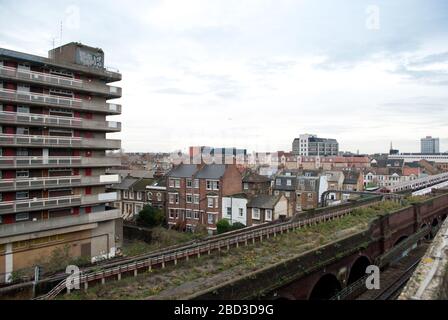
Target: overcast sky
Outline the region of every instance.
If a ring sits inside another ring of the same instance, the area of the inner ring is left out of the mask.
[[[232,146],[261,151],[291,150],[292,139],[302,133],[313,133],[338,139],[341,150],[365,153],[387,152],[391,141],[401,152],[419,152],[419,138],[428,135],[441,137],[441,151],[448,151],[448,1],[442,0],[345,0],[271,0],[242,0],[116,1],[0,1],[0,47],[46,56],[49,49],[60,44],[60,25],[62,20],[62,43],[76,41],[104,49],[107,66],[119,69],[122,74],[123,97],[117,101],[123,105],[123,114],[109,119],[122,122],[123,132],[109,136],[122,138],[124,151],[170,151],[191,145]]]

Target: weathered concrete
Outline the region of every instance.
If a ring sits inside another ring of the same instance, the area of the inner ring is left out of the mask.
[[[446,218],[444,222],[422,260],[411,278],[401,294],[398,300],[444,300],[448,299],[448,221]]]

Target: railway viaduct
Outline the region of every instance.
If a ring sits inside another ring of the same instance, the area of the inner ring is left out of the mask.
[[[366,275],[365,271],[367,266],[373,264],[383,268],[402,255],[404,251],[408,249],[424,237],[433,237],[448,214],[448,194],[439,191],[437,196],[421,203],[417,203],[382,216],[372,221],[367,230],[347,237],[314,250],[299,255],[290,259],[205,290],[184,298],[191,299],[320,299],[329,299],[336,293]]]

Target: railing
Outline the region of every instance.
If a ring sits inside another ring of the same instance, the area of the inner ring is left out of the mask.
[[[10,201],[6,201],[0,202],[0,213],[11,213],[27,211],[32,210],[36,210],[53,208],[62,206],[79,205],[86,205],[90,204],[103,203],[111,201],[115,201],[117,198],[117,192],[109,192],[107,193],[103,193],[92,195],[74,195],[58,197],[44,198],[37,198],[31,199]]]
[[[5,111],[0,111],[0,122],[5,121],[8,123],[29,124],[50,125],[61,127],[86,128],[97,129],[102,129],[121,130],[121,123],[112,121],[97,121],[85,119],[57,116],[37,114],[9,112]]]
[[[246,245],[251,241],[254,243],[283,233],[335,219],[340,218],[350,213],[357,208],[371,206],[383,200],[375,197],[376,198],[366,202],[361,205],[339,210],[335,207],[328,210],[331,212],[324,212],[317,216],[312,218],[303,219],[295,222],[289,221],[274,225],[270,225],[253,230],[246,231],[242,228],[240,233],[227,236],[225,234],[199,242],[173,248],[167,248],[156,253],[152,253],[133,258],[119,265],[114,267],[88,273],[80,275],[80,284],[98,280],[120,274],[124,272],[133,271],[136,275],[139,269],[149,270],[156,265],[158,265],[164,268],[166,263],[173,261],[175,265],[179,259],[187,259],[195,256],[199,257],[203,253],[210,254],[211,251],[216,250],[221,251],[224,247],[227,251],[233,246],[238,247],[242,242]],[[40,300],[47,299],[52,299],[66,289],[64,278],[59,284],[46,294],[36,298]]]
[[[89,176],[69,176],[47,177],[24,178],[10,179],[0,179],[0,191],[17,190],[25,190],[45,188],[60,187],[69,186],[92,185],[97,185],[115,183],[119,183],[119,175],[113,175]]]
[[[62,206],[71,205],[81,204],[81,195],[72,195],[70,196],[57,197],[49,198],[38,198],[22,200],[10,201],[6,201],[0,202],[0,213],[11,213],[23,211],[33,210],[37,210],[43,208],[50,208]]]
[[[0,99],[4,99],[18,102],[31,103],[41,104],[46,105],[52,105],[60,107],[67,107],[77,109],[99,111],[106,112],[121,113],[121,106],[116,104],[88,102],[88,101],[75,98],[71,98],[58,96],[54,95],[49,95],[38,93],[26,92],[0,88]]]
[[[97,158],[93,157],[52,157],[16,156],[7,156],[3,157],[0,157],[0,168],[9,169],[13,168],[54,167],[88,166],[101,166],[99,167],[117,166],[121,164],[121,159],[117,157],[101,157]]]
[[[62,97],[53,95],[47,95],[38,93],[26,92],[0,88],[0,97],[5,98],[11,99],[17,101],[43,103],[52,105],[63,106],[82,107],[82,99]]]
[[[47,73],[40,72],[17,68],[8,67],[4,66],[0,66],[0,76],[3,76],[20,80],[42,82],[53,85],[67,87],[72,87],[76,89],[82,89],[97,92],[108,94],[112,93],[117,95],[121,95],[121,88],[113,86],[109,86],[103,83],[99,82],[95,82],[83,81],[79,79],[70,78]]]
[[[121,140],[103,139],[96,139],[75,137],[55,136],[31,135],[4,134],[0,134],[0,144],[4,145],[49,146],[53,146],[78,147],[82,147],[112,149],[119,149],[121,145]]]
[[[2,75],[19,79],[35,81],[40,81],[45,82],[50,84],[59,85],[81,87],[83,83],[82,80],[60,76],[55,75],[46,73],[38,72],[24,69],[2,66],[0,66],[0,75]]]

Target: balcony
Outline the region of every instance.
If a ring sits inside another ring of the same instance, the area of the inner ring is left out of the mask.
[[[117,132],[121,131],[121,123],[113,121],[97,121],[85,119],[56,116],[37,114],[0,111],[0,123],[23,125],[31,125],[55,127],[62,127],[73,128],[88,129],[109,132]]]
[[[6,89],[0,87],[0,100],[11,102],[30,104],[34,105],[53,106],[78,110],[95,111],[110,114],[121,114],[121,105],[103,102],[97,103],[93,103],[86,100],[50,95]]]
[[[12,191],[23,190],[42,189],[46,189],[68,187],[74,187],[94,185],[105,185],[113,183],[119,183],[121,177],[117,173],[117,175],[84,176],[70,176],[48,177],[23,178],[9,179],[0,179],[0,191]]]
[[[107,85],[105,83],[98,81],[84,81],[77,79],[71,78],[45,73],[22,69],[18,69],[10,67],[0,66],[0,78],[30,83],[48,85],[65,89],[74,90],[97,93],[102,95],[109,99],[117,98],[121,97],[121,88]]]
[[[77,148],[100,149],[120,149],[121,145],[121,140],[103,139],[98,139],[74,137],[56,136],[28,135],[4,134],[0,134],[0,145],[4,146],[27,147],[43,147],[66,148]]]
[[[0,235],[3,237],[16,236],[24,234],[36,233],[56,229],[94,223],[116,219],[121,217],[120,211],[117,209],[109,210],[79,215],[73,215],[42,220],[34,221],[16,222],[18,223],[0,225]]]
[[[10,157],[6,156],[4,157],[0,157],[0,169],[9,169],[22,168],[26,169],[37,168],[47,168],[70,167],[106,167],[121,166],[121,159],[118,157],[107,156],[103,157],[45,157],[23,156]]]
[[[0,202],[0,214],[6,214],[41,210],[45,210],[68,207],[71,207],[83,205],[92,205],[106,203],[117,199],[117,192],[109,192],[107,193],[102,193],[94,195],[76,195],[47,198],[39,198]]]

